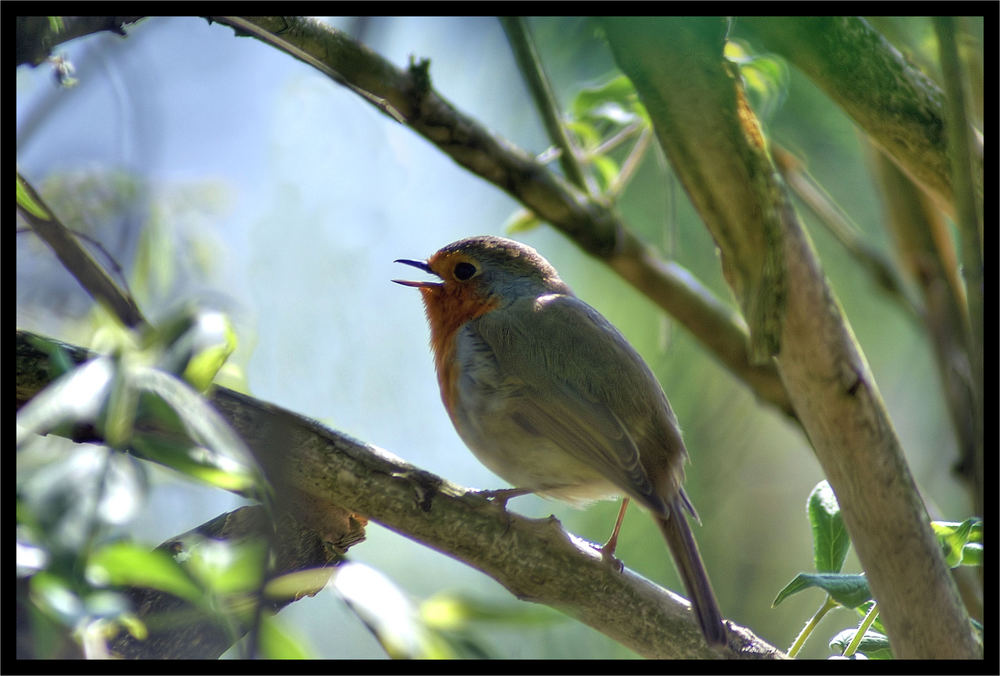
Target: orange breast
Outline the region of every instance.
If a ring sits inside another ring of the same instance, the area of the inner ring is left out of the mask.
[[[473,293],[469,287],[446,284],[441,286],[420,288],[431,332],[431,346],[434,353],[436,369],[443,401],[450,414],[456,398],[456,391],[459,375],[459,365],[456,359],[456,337],[459,330],[468,322],[496,308],[498,300],[490,298],[484,299]]]

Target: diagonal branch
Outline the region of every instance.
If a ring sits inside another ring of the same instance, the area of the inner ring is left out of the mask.
[[[26,199],[19,198],[17,206],[18,215],[24,219],[38,237],[48,244],[63,265],[92,297],[104,306],[126,326],[134,328],[146,327],[146,322],[133,299],[121,291],[103,268],[80,245],[73,233],[65,227],[28,182],[18,173],[17,178],[18,190]]]
[[[588,193],[586,177],[577,159],[574,145],[565,128],[558,114],[559,107],[550,86],[528,28],[523,17],[500,17],[501,23],[507,35],[520,70],[542,119],[549,136],[560,152],[559,161],[565,176],[578,188]]]
[[[967,349],[967,320],[963,288],[957,272],[957,259],[944,216],[936,209],[927,195],[882,152],[870,145],[868,154],[884,201],[885,223],[906,272],[916,283],[923,301],[921,319],[933,350],[945,400],[952,422],[960,454],[955,471],[967,482],[976,514],[982,514],[983,487],[982,476],[974,472],[977,444],[983,437],[977,431],[973,373]]]
[[[945,96],[939,87],[915,67],[911,66],[899,52],[863,19],[858,17],[740,17],[737,25],[766,47],[780,54],[800,69],[822,89],[916,182],[929,192],[943,211],[953,214],[954,196],[946,130]],[[981,201],[983,193],[982,171],[983,163],[982,136],[976,136],[972,161],[976,166],[974,190]]]
[[[516,515],[468,490],[411,465],[382,450],[353,439],[286,410],[220,387],[213,393],[212,402],[244,440],[264,470],[278,500],[305,526],[323,521],[316,511],[334,509],[340,514],[359,514],[480,570],[502,584],[518,598],[552,606],[610,636],[643,656],[659,658],[720,657],[705,644],[688,602],[626,569],[623,574],[605,563],[594,546],[564,531],[556,518],[530,519]],[[18,331],[17,337],[18,357],[18,405],[31,398],[53,377],[45,353],[32,344],[44,338]],[[782,653],[743,628],[730,624],[730,647],[722,652],[728,657],[780,658]],[[62,345],[78,363],[88,357],[83,349]]]
[[[983,289],[982,150],[980,141],[972,132],[966,101],[968,88],[965,83],[955,35],[955,20],[950,17],[935,17],[934,21],[947,93],[947,134],[951,176],[954,186],[955,220],[960,233],[962,269],[966,293],[969,328],[967,349],[972,370],[974,417],[976,429],[976,443],[972,469],[976,485],[983,485],[984,477],[983,421],[984,403]],[[984,507],[983,497],[980,491],[975,504],[976,513],[982,514]]]
[[[913,298],[911,298],[903,281],[891,260],[876,247],[866,242],[846,213],[811,175],[799,160],[777,143],[771,142],[771,153],[776,167],[791,190],[809,209],[840,243],[877,285],[906,312],[909,319],[916,319],[921,313],[921,309]]]

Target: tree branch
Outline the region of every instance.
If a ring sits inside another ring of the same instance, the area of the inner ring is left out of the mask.
[[[652,119],[659,140],[692,201],[721,249],[725,276],[741,301],[756,346],[776,351],[779,370],[826,475],[839,500],[846,525],[871,586],[897,657],[981,657],[980,649],[929,522],[872,375],[820,267],[812,245],[798,221],[771,163],[756,121],[722,55],[726,29],[720,20],[605,19],[603,23],[618,65],[631,78]]]
[[[947,135],[950,165],[950,176],[954,185],[954,205],[955,221],[960,232],[962,271],[965,282],[969,324],[967,342],[967,349],[972,372],[974,421],[976,429],[972,469],[974,480],[980,486],[984,480],[983,451],[984,413],[983,342],[984,321],[983,314],[983,263],[982,240],[983,233],[982,206],[982,148],[972,149],[977,140],[972,131],[967,110],[967,92],[955,37],[955,23],[952,17],[935,17],[934,21],[947,94]],[[975,505],[977,515],[983,513],[984,505],[980,494]]]
[[[879,194],[884,197],[885,222],[904,268],[917,285],[923,298],[922,322],[933,350],[942,386],[942,393],[952,421],[960,455],[957,471],[967,483],[976,514],[982,514],[983,488],[982,476],[977,477],[974,471],[977,441],[976,409],[974,402],[973,372],[967,349],[966,332],[968,321],[963,289],[957,274],[957,258],[945,220],[926,195],[879,149],[872,147],[870,154],[875,176],[881,187]]]
[[[36,208],[28,208],[18,199],[17,209],[18,215],[25,220],[37,236],[49,245],[63,265],[92,297],[103,305],[125,325],[131,328],[143,328],[147,325],[138,307],[130,296],[122,292],[102,267],[81,247],[73,233],[63,225],[30,184],[18,173],[17,178],[19,194],[22,190]]]
[[[277,501],[305,526],[320,531],[329,509],[338,514],[363,514],[391,529],[472,566],[500,582],[518,598],[552,606],[607,635],[644,656],[658,658],[708,658],[722,656],[705,644],[688,602],[627,569],[621,574],[605,563],[594,546],[564,531],[556,518],[530,519],[516,515],[468,490],[411,465],[382,450],[357,441],[283,409],[219,387],[211,400],[249,447],[274,489]],[[48,340],[18,331],[18,406],[35,394],[52,376],[45,353],[32,345],[32,341]],[[779,658],[783,654],[748,631],[730,623],[730,645],[721,654],[732,658]],[[63,345],[78,363],[87,357],[82,349]]]
[[[919,70],[909,65],[901,54],[863,19],[856,17],[739,17],[738,28],[747,30],[753,39],[781,55],[800,69],[822,89],[912,178],[933,196],[939,207],[947,213],[954,213],[954,192],[947,144],[945,98],[941,90]],[[974,160],[977,168],[975,192],[981,200],[983,194],[982,171],[983,156],[982,141],[978,137]]]
[[[837,205],[823,188],[809,173],[799,160],[773,140],[770,147],[775,166],[790,189],[842,245],[858,264],[881,289],[904,310],[910,319],[917,319],[921,314],[921,310],[908,292],[892,261],[876,247],[867,243],[844,211]]]
[[[558,113],[559,108],[539,58],[528,28],[522,17],[500,17],[500,21],[506,33],[517,63],[541,117],[549,137],[560,151],[559,162],[565,176],[579,189],[589,193],[584,172],[578,161],[573,143],[567,133]]]

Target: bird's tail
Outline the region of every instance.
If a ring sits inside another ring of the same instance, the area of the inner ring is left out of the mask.
[[[670,505],[670,515],[666,518],[654,516],[667,542],[680,576],[690,598],[702,632],[709,645],[725,645],[727,641],[722,616],[684,510],[683,498],[679,494]]]

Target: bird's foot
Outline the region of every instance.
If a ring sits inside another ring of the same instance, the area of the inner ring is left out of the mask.
[[[597,548],[601,555],[603,561],[615,569],[618,573],[622,573],[624,569],[624,565],[621,560],[614,556],[614,546],[610,547],[610,549],[607,544]]]
[[[532,493],[532,490],[526,489],[511,488],[509,489],[500,489],[475,491],[476,495],[483,497],[498,505],[505,510],[509,500],[520,496]]]

